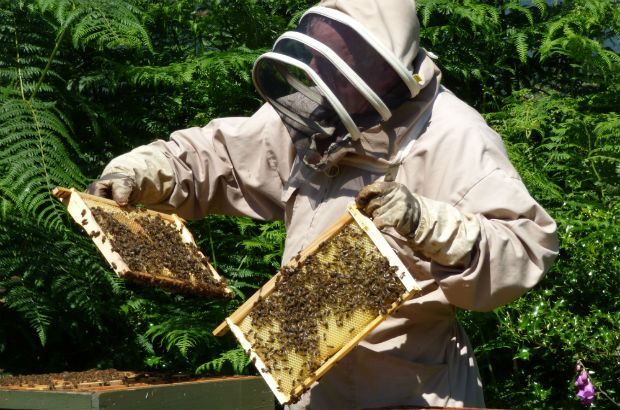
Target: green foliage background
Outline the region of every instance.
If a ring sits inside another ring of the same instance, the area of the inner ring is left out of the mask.
[[[112,157],[180,128],[205,125],[211,118],[249,114],[262,104],[249,80],[252,62],[280,33],[295,26],[299,13],[314,2],[274,0],[195,1],[185,0],[0,0],[0,324],[0,368],[7,373],[35,373],[93,368],[156,369],[213,374],[246,373],[254,371],[232,338],[214,338],[210,331],[277,269],[285,235],[281,222],[260,223],[248,219],[213,216],[189,224],[199,244],[240,296],[228,303],[172,294],[119,280],[49,192],[56,184],[84,189]],[[572,383],[577,359],[588,369],[597,389],[596,408],[618,408],[620,400],[620,220],[620,56],[620,3],[612,0],[523,1],[511,0],[418,0],[422,45],[436,54],[447,86],[483,113],[491,125],[503,135],[512,160],[530,190],[559,223],[561,254],[546,278],[523,298],[491,312],[459,312],[475,347],[484,382],[488,407],[554,409],[580,407]]]

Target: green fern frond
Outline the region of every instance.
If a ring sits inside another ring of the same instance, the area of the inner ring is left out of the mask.
[[[423,26],[428,26],[431,16],[438,8],[438,0],[427,0],[425,1],[418,1],[416,5],[417,5],[417,12],[420,17],[421,15],[421,21]]]
[[[61,76],[55,71],[64,61],[56,58],[53,63],[48,64],[48,50],[54,45],[53,36],[44,20],[30,12],[24,5],[15,4],[8,10],[1,10],[0,17],[0,85],[11,85],[7,88],[11,90],[20,90],[27,99],[37,87],[42,92],[50,95],[53,90],[51,85],[41,80],[46,76],[54,80],[61,80]],[[28,29],[21,29],[28,26]]]
[[[13,208],[13,206],[10,201],[9,202],[6,198],[0,197],[0,219],[5,222],[9,214]]]
[[[589,76],[594,73],[608,77],[618,76],[620,57],[617,52],[607,49],[603,46],[611,33],[620,31],[620,20],[618,16],[617,7],[611,2],[599,0],[579,1],[574,7],[576,12],[566,15],[560,15],[545,23],[546,30],[544,30],[539,53],[541,62],[557,54],[568,56],[577,64],[582,64],[582,72],[584,76]]]
[[[37,293],[25,287],[21,286],[12,289],[6,294],[5,299],[6,306],[18,312],[24,316],[32,328],[36,333],[42,346],[45,346],[47,339],[47,330],[52,320],[50,311],[46,305],[40,303]]]
[[[260,286],[256,284],[235,279],[229,279],[228,284],[229,288],[233,290],[241,300],[246,300],[246,293],[241,289],[251,289],[255,290],[260,288]],[[251,277],[256,277],[256,273],[252,273]]]
[[[70,133],[70,129],[52,103],[46,103],[36,100],[28,102],[16,97],[6,99],[0,106],[0,169],[5,170],[0,177],[0,187],[7,198],[11,198],[24,214],[58,224],[65,214],[57,201],[49,195],[55,185],[74,186],[83,186],[87,180],[73,160],[72,154],[65,146],[76,147]]]
[[[136,339],[138,346],[140,346],[143,351],[150,355],[155,355],[155,350],[152,344],[148,338],[145,335],[141,334],[136,334]]]
[[[547,5],[545,1],[546,0],[533,0],[533,2],[539,11],[541,17],[543,17],[545,14],[547,10]]]
[[[486,20],[490,19],[495,25],[499,24],[500,17],[499,12],[497,8],[491,5],[476,2],[472,1],[466,1],[465,5],[473,8],[478,14],[481,18]],[[481,20],[481,25],[483,24]]]
[[[512,36],[520,61],[526,64],[529,52],[529,47],[527,41],[527,34],[523,32],[517,32]]]
[[[201,71],[206,72],[213,70],[217,70],[224,73],[234,72],[238,75],[244,75],[249,76],[249,72],[248,68],[251,67],[258,57],[268,49],[262,49],[252,50],[245,47],[240,47],[224,52],[212,52],[204,54],[197,59],[197,63]],[[249,81],[249,77],[243,79]]]
[[[257,227],[258,223],[255,221],[249,218],[243,217],[239,217],[234,219],[234,222],[236,226],[239,230],[242,235],[246,234],[249,230]]]
[[[209,52],[196,57],[187,58],[184,62],[171,63],[164,66],[135,66],[124,64],[112,65],[119,81],[128,81],[134,85],[151,87],[166,86],[178,87],[191,82],[200,76],[213,76],[217,74],[225,76],[233,74],[238,76],[244,81],[251,82],[250,74],[253,63],[261,52],[243,47],[223,52]],[[108,81],[105,76],[84,78],[93,84]],[[80,89],[88,85],[84,82],[80,84]]]
[[[292,14],[287,25],[287,30],[293,30],[298,26],[300,18],[304,14],[306,10],[302,9]]]
[[[37,334],[42,345],[46,343],[52,319],[70,313],[74,323],[79,323],[103,332],[102,309],[107,302],[101,301],[101,295],[107,295],[107,298],[119,296],[125,289],[117,284],[119,278],[102,264],[102,258],[94,248],[91,240],[83,234],[66,230],[63,225],[53,230],[46,230],[31,219],[19,217],[16,213],[17,207],[9,201],[3,200],[3,220],[0,226],[0,288],[5,289],[3,297],[7,300],[6,306],[16,313],[24,317],[29,325]]]
[[[77,3],[69,0],[38,0],[38,5],[43,12],[51,12],[60,25],[59,31],[71,30],[71,35],[74,46],[84,48],[93,45],[99,49],[110,48],[137,48],[144,47],[152,51],[152,47],[149,35],[141,21],[145,16],[144,12],[129,2],[121,0],[83,0]]]
[[[607,114],[602,114],[597,124],[594,129],[594,133],[600,138],[620,140],[620,116],[616,113],[609,113]],[[615,146],[615,150],[620,150],[620,146]]]
[[[214,337],[205,327],[205,323],[201,312],[193,312],[185,313],[179,312],[179,315],[160,322],[151,326],[146,330],[145,335],[153,341],[159,340],[160,345],[168,351],[172,351],[177,350],[183,357],[187,358],[190,351],[197,346],[203,344],[209,344],[209,341]]]
[[[453,30],[462,29],[466,24],[470,26],[472,32],[492,33],[496,29],[499,22],[499,12],[496,7],[470,0],[466,0],[459,2],[440,0],[423,0],[417,2],[418,14],[422,16],[422,25],[428,26],[433,13],[450,17],[459,22],[458,26],[452,26],[448,29]]]
[[[519,12],[526,17],[530,25],[534,25],[534,18],[532,12],[528,8],[521,5],[517,2],[512,2],[506,5],[505,4],[504,9],[513,11],[517,11]]]
[[[227,363],[231,365],[235,374],[242,374],[246,372],[250,362],[250,358],[244,352],[242,348],[237,348],[221,353],[220,357],[219,357],[203,364],[197,367],[196,372],[197,374],[208,373],[209,371],[222,372],[223,366]]]
[[[245,280],[253,279],[257,279],[257,277],[261,277],[265,278],[265,276],[257,274],[255,269],[249,269],[245,266],[255,266],[263,262],[263,257],[250,257],[249,258],[247,254],[246,257],[240,260],[240,262],[232,269],[232,273],[229,275],[232,280],[246,279]]]
[[[561,20],[558,20],[547,23],[547,27],[546,38],[550,38],[554,37],[557,31],[562,29],[565,23],[564,19],[559,19]]]
[[[176,347],[179,351],[183,357],[187,357],[189,351],[199,343],[199,336],[193,332],[184,330],[174,330],[169,332],[163,337],[163,341],[166,345],[166,349],[169,351]]]

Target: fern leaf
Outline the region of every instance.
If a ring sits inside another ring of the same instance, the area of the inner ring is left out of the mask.
[[[421,21],[424,26],[428,26],[431,16],[436,10],[438,6],[438,2],[435,0],[429,0],[425,1],[421,1],[417,2],[418,11],[418,15],[421,16]]]
[[[526,64],[529,52],[529,48],[527,42],[527,34],[523,32],[517,32],[512,36],[520,61]]]
[[[191,313],[178,312],[178,315],[169,319],[153,325],[148,328],[145,335],[153,341],[160,340],[160,345],[164,347],[167,351],[177,350],[183,357],[187,358],[191,350],[197,346],[206,343],[214,336],[204,328],[205,323],[200,312],[189,312]]]
[[[200,374],[209,372],[210,371],[221,372],[225,364],[228,363],[233,367],[234,374],[242,374],[246,372],[250,362],[250,358],[245,354],[242,348],[237,348],[221,353],[220,357],[219,357],[201,365],[196,369],[196,373]]]
[[[155,351],[152,344],[148,338],[145,335],[141,334],[137,334],[136,337],[137,342],[140,347],[141,347],[143,351],[150,355],[155,355]]]
[[[534,25],[534,19],[531,11],[526,7],[522,6],[519,3],[513,2],[510,3],[504,6],[505,10],[517,11],[524,15],[527,19],[530,25]]]
[[[546,0],[533,0],[533,2],[539,11],[541,17],[543,17],[545,14],[547,9],[547,5],[545,1]]]
[[[8,307],[21,313],[26,319],[32,328],[37,334],[42,346],[45,346],[47,338],[47,330],[51,322],[51,315],[46,306],[39,303],[37,294],[22,286],[10,291],[5,298],[5,302]]]
[[[83,186],[86,180],[65,145],[76,147],[68,127],[52,104],[35,100],[29,103],[18,97],[5,100],[0,106],[0,166],[4,171],[0,179],[0,187],[7,197],[12,199],[24,214],[29,214],[36,218],[58,224],[65,214],[56,200],[48,194],[55,185],[76,186]]]
[[[93,45],[99,49],[110,48],[134,48],[145,47],[152,51],[152,45],[148,33],[141,22],[145,15],[141,10],[130,3],[122,0],[83,0],[77,3],[69,0],[38,0],[38,5],[42,11],[52,13],[60,25],[59,31],[71,30],[73,43],[76,48],[80,47],[84,48]]]

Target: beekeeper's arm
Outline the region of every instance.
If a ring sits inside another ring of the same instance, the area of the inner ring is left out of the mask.
[[[280,197],[294,157],[294,150],[287,132],[278,115],[269,105],[265,105],[250,118],[226,118],[214,120],[202,128],[195,127],[172,133],[169,141],[157,141],[137,148],[112,160],[105,168],[101,177],[90,186],[87,192],[97,195],[113,198],[120,204],[139,202],[153,209],[174,212],[187,219],[198,219],[209,213],[246,216],[264,220],[282,219],[283,207]]]
[[[431,261],[431,273],[437,281],[449,301],[456,306],[474,310],[489,310],[510,302],[523,294],[541,279],[557,254],[558,245],[555,222],[529,194],[521,181],[496,170],[469,190],[461,202],[468,205],[474,203],[478,209],[476,213],[464,212],[447,203],[429,199],[411,192],[403,185],[395,182],[377,182],[363,188],[356,201],[370,215],[374,216],[374,223],[380,228],[391,226],[407,239],[409,246]]]

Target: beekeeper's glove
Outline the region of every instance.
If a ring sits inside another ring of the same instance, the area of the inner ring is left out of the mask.
[[[481,229],[478,217],[471,213],[461,211],[452,205],[441,201],[432,200],[410,192],[404,185],[394,182],[376,182],[363,188],[358,195],[356,202],[368,215],[372,216],[375,224],[379,229],[388,226],[394,227],[397,232],[406,238],[412,249],[418,251],[435,262],[447,266],[466,266],[471,262],[472,253],[479,239]]]
[[[111,173],[102,175],[99,179],[90,184],[86,191],[89,194],[116,200],[119,205],[124,206],[132,202],[136,196],[138,188],[134,178],[119,172],[113,172]]]
[[[418,201],[404,185],[394,182],[379,181],[365,187],[361,190],[356,199],[356,203],[360,207],[370,216],[372,216],[374,224],[380,229],[387,226],[391,226],[395,228],[398,233],[407,238],[412,238],[418,225],[420,216],[420,205]]]
[[[113,158],[104,169],[101,177],[90,185],[86,192],[91,194],[113,199],[120,205],[126,205],[130,203],[140,203],[146,206],[153,207],[158,206],[170,196],[175,184],[175,173],[170,161],[159,147],[164,142],[154,142],[154,143],[138,147],[129,152]]]

